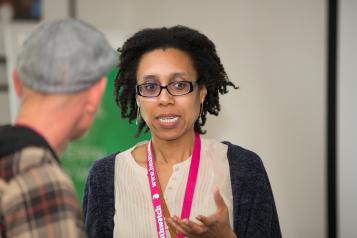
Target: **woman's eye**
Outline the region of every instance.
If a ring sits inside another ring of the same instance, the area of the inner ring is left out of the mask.
[[[188,85],[184,82],[175,82],[173,85],[175,89],[181,90],[186,88],[187,86]]]
[[[144,86],[144,90],[149,91],[155,91],[157,87],[157,85],[155,84],[145,84]]]

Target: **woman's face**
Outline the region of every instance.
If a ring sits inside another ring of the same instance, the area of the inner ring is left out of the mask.
[[[197,78],[197,73],[193,65],[191,58],[183,51],[171,48],[165,49],[157,49],[146,53],[140,58],[136,76],[138,85],[145,83],[154,83],[165,86],[173,82],[188,81],[192,82],[193,87],[193,91],[185,95],[177,96],[170,95],[167,89],[162,89],[159,96],[150,98],[137,95],[137,102],[140,107],[141,115],[150,129],[152,135],[161,139],[168,140],[173,140],[193,132],[194,128],[194,124],[198,117],[200,112],[200,105],[204,100],[207,93],[206,87],[202,86],[200,88],[196,82]]]

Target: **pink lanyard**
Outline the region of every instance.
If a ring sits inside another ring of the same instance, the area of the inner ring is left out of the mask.
[[[154,160],[152,152],[152,145],[150,140],[147,147],[147,172],[151,194],[153,207],[154,209],[157,232],[159,238],[166,238],[166,234],[164,217],[163,212],[163,207],[161,203],[160,194],[158,184],[158,180],[154,164]],[[193,150],[192,156],[186,188],[183,204],[181,215],[181,219],[189,218],[191,210],[192,202],[197,178],[200,159],[201,142],[199,134],[195,133],[194,149]],[[176,238],[182,238],[185,236],[180,234]]]

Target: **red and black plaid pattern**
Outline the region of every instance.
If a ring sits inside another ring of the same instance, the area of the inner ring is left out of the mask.
[[[20,151],[2,158],[0,158],[0,221],[1,237],[85,237],[84,233],[80,208],[71,181],[55,160],[49,150],[38,147],[26,147]]]

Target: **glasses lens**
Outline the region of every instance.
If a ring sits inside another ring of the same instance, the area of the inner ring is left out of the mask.
[[[186,94],[190,92],[191,90],[191,83],[186,81],[180,81],[176,82],[173,82],[169,84],[167,88],[168,88],[169,92],[173,95],[177,95],[177,96]]]
[[[146,84],[139,85],[139,90],[141,95],[144,96],[152,97],[153,96],[157,96],[159,94],[160,90],[160,85],[153,83],[144,83]]]
[[[176,82],[172,82],[170,83],[166,86],[162,86],[156,83],[145,83],[137,86],[138,94],[145,97],[156,97],[160,94],[161,90],[162,89],[166,88],[171,95],[175,96],[179,96],[187,94],[193,91],[193,87],[192,82],[188,81],[178,81]]]

